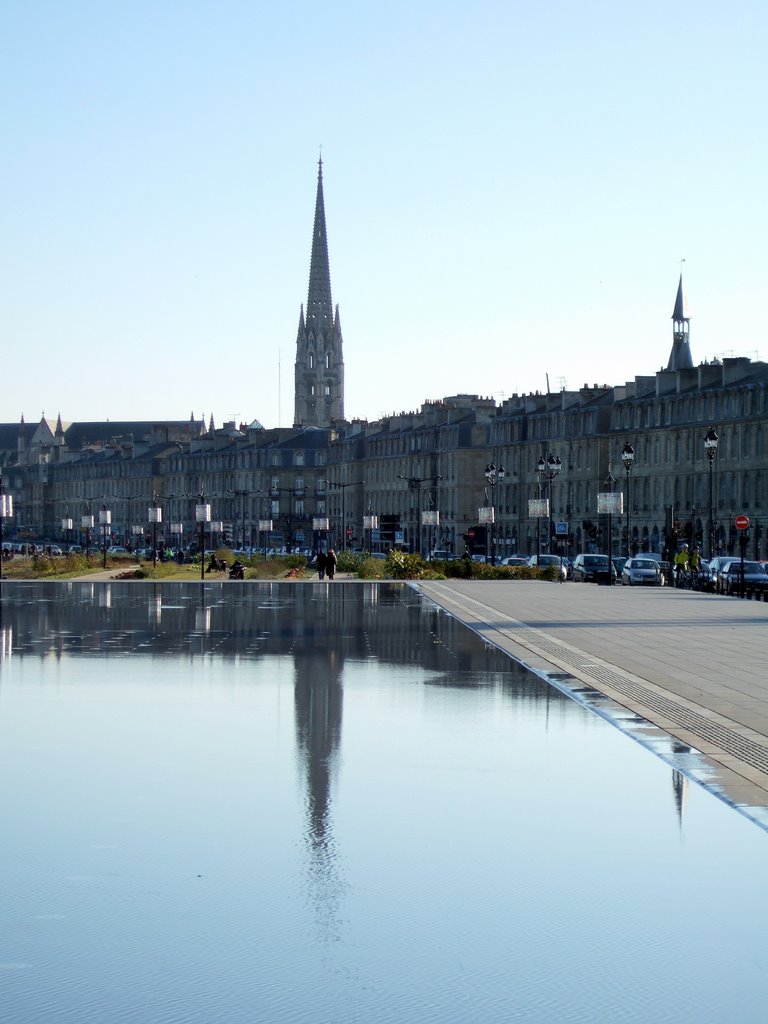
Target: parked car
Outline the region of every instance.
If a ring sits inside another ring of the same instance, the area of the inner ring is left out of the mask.
[[[644,557],[626,558],[621,574],[622,585],[636,586],[641,585],[662,586],[666,582],[659,562],[653,559]]]
[[[713,589],[716,594],[721,592],[719,583],[720,575],[727,565],[733,560],[733,556],[716,556],[709,560],[709,566],[712,579]]]
[[[576,556],[572,569],[572,577],[573,581],[592,582],[606,581],[614,582],[617,578],[616,569],[607,554],[599,554],[583,553]]]
[[[129,554],[128,550],[124,546],[118,545],[109,545],[107,549],[106,553],[110,555],[125,555]]]
[[[529,562],[529,558],[525,556],[512,555],[514,556],[507,556],[500,560],[499,565],[506,566],[528,566]]]
[[[714,578],[709,564],[706,560],[701,560],[698,570],[693,577],[692,589],[703,592],[713,593],[715,589]]]
[[[455,557],[451,552],[446,549],[435,549],[430,554],[430,561],[449,561],[454,559]]]
[[[614,565],[616,569],[617,575],[620,578],[625,564],[628,560],[628,558],[624,556],[614,556],[612,559]]]
[[[532,555],[528,562],[529,566],[536,568],[545,568],[554,566],[558,570],[563,579],[567,579],[567,569],[559,555],[548,554]]]
[[[754,590],[762,592],[768,588],[768,577],[761,563],[753,561],[743,561],[743,573],[741,559],[734,559],[721,570],[718,578],[719,592],[731,595],[740,593],[742,589],[742,581],[745,590]]]

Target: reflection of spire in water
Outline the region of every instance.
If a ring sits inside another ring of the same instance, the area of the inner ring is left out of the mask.
[[[682,829],[685,806],[687,795],[688,780],[683,774],[676,770],[672,770],[672,781],[676,812],[680,829]]]
[[[294,651],[295,677],[295,710],[298,754],[306,782],[307,823],[305,837],[309,854],[308,877],[311,899],[315,908],[318,924],[328,939],[337,939],[340,926],[338,906],[345,886],[338,874],[338,853],[333,834],[331,807],[332,774],[336,766],[340,744],[343,696],[341,680],[343,661],[337,652],[321,642],[309,653]]]

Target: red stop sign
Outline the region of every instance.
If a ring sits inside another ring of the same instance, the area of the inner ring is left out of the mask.
[[[744,515],[740,515],[735,518],[735,524],[736,528],[740,530],[744,530],[748,528],[750,521],[748,516]]]

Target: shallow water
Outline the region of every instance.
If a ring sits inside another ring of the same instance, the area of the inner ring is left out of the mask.
[[[404,585],[5,584],[0,625],[0,1020],[16,1024],[113,1022],[393,1022],[748,1022],[765,1020],[768,835],[559,690],[521,668]]]

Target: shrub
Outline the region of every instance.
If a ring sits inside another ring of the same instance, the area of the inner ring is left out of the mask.
[[[363,558],[357,570],[358,577],[364,579],[380,579],[384,577],[386,572],[386,564],[382,559]]]
[[[390,550],[385,564],[387,575],[394,579],[419,579],[424,577],[425,564],[419,554],[410,554],[396,550]]]
[[[337,570],[341,572],[357,573],[363,561],[363,556],[348,549],[337,552]]]

